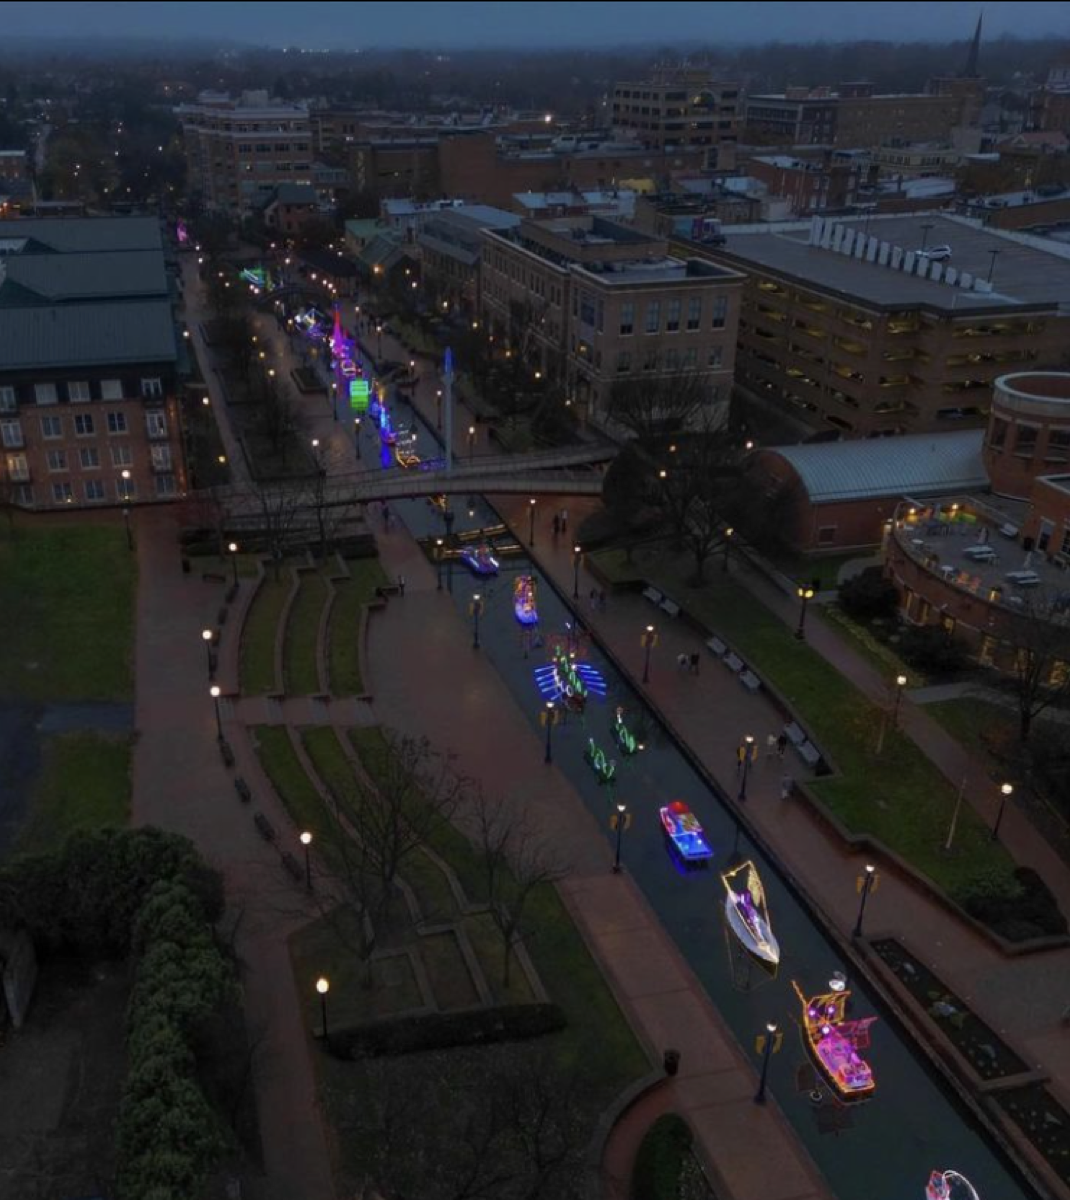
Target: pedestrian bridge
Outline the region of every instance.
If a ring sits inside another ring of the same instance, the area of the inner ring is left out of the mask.
[[[287,499],[302,505],[332,507],[377,501],[460,494],[601,495],[603,479],[601,465],[616,456],[615,447],[599,444],[526,455],[483,456],[465,461],[455,460],[452,470],[424,463],[404,469],[400,467],[359,470],[344,474],[333,474],[322,482],[311,477],[286,484],[270,484],[258,489],[234,488],[220,495],[224,506],[233,513]]]

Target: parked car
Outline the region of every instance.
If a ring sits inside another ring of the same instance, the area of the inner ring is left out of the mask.
[[[949,260],[952,256],[952,250],[950,246],[945,244],[918,251],[915,252],[917,257],[939,262]]]

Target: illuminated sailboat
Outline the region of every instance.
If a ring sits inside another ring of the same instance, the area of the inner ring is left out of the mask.
[[[757,869],[752,862],[748,861],[721,876],[726,889],[725,911],[728,923],[734,934],[749,952],[765,962],[774,965],[779,964],[780,952],[779,944],[772,931],[763,888]]]
[[[536,582],[534,576],[528,575],[520,575],[514,583],[514,611],[517,621],[524,626],[532,626],[538,623],[538,614],[536,600]]]
[[[872,1069],[858,1051],[869,1047],[869,1028],[877,1018],[869,1017],[852,1021],[846,1019],[845,1005],[850,992],[844,989],[807,998],[794,980],[793,986],[802,1005],[803,1031],[811,1056],[837,1096],[843,1101],[856,1101],[868,1098],[876,1090]]]
[[[954,1170],[942,1171],[932,1171],[925,1193],[926,1200],[980,1200],[979,1194],[970,1182],[963,1176]]]

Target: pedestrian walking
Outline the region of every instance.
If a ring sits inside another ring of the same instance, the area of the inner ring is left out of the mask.
[[[597,609],[598,599],[598,589],[592,588],[589,594],[589,604],[593,612]]]
[[[778,748],[778,739],[776,734],[770,733],[766,739],[766,757],[767,761],[777,756]]]
[[[788,742],[788,736],[784,728],[777,737],[776,743],[777,747],[777,756],[782,760],[784,757]]]
[[[780,783],[780,797],[781,801],[786,801],[790,799],[794,788],[794,780],[790,775],[786,773],[782,775]]]
[[[690,661],[688,655],[684,653],[680,653],[677,657],[677,663],[679,671],[684,671],[688,670]]]
[[[397,577],[397,583],[399,595],[404,598],[405,592],[405,579],[404,575],[399,573]]]
[[[696,652],[690,653],[689,664],[690,673],[697,676],[700,670],[700,655]]]

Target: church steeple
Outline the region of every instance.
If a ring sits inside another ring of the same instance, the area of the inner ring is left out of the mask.
[[[968,53],[964,69],[961,74],[960,78],[971,79],[980,78],[979,65],[979,57],[983,18],[983,11],[978,17],[976,28]]]

